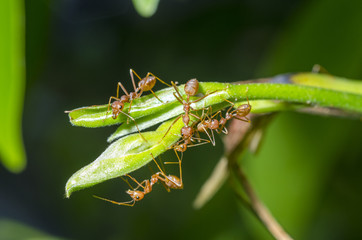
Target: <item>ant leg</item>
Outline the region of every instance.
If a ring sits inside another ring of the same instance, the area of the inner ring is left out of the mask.
[[[152,73],[148,72],[147,75],[148,77],[150,75],[154,77],[162,83],[168,86],[169,87],[170,87],[172,86],[168,84],[156,76]]]
[[[203,145],[209,143],[210,143],[210,141],[206,139],[201,139],[193,138],[196,140],[200,140],[200,143],[189,145],[187,146],[189,147],[193,147]],[[204,142],[201,142],[202,141]]]
[[[222,99],[225,101],[231,104],[232,105],[229,109],[232,109],[234,106],[236,104],[226,99]],[[228,110],[228,111],[229,111],[230,110]]]
[[[181,163],[182,165],[182,159],[180,159],[178,155],[177,153],[177,157],[179,160],[179,164],[180,176],[179,174],[180,178],[180,185],[183,186],[183,181],[182,172],[182,168]]]
[[[182,165],[182,160],[183,154],[180,160],[179,154],[178,156],[176,149],[175,152],[175,153],[178,159],[179,165],[180,176],[179,174],[180,183],[179,186],[182,187],[183,187],[183,183],[182,172],[182,168],[181,163]]]
[[[137,124],[134,118],[126,113],[122,111],[119,112],[123,114],[126,116],[131,119],[134,123],[140,135],[144,141],[148,143],[148,142],[141,133]]]
[[[179,98],[175,92],[173,92],[174,97],[182,104],[183,104],[183,102],[182,98]]]
[[[164,164],[179,164],[181,160],[182,163],[183,153],[182,151],[181,154],[182,154],[181,159],[179,156],[175,148],[173,149],[179,161],[177,162],[164,162]]]
[[[219,110],[219,111],[215,113],[215,114],[211,116],[211,120],[212,119],[219,114],[220,116],[221,117],[222,117],[221,112],[221,110]]]
[[[150,154],[153,159],[153,160],[158,168],[159,170],[162,174],[163,175],[165,176],[165,173],[164,172],[159,165],[154,157],[152,153],[150,153]]]
[[[221,90],[217,90],[206,94],[198,99],[194,100],[195,101],[190,102],[190,104],[195,103],[202,100],[203,99],[212,94]]]
[[[250,123],[251,121],[246,117],[243,118],[247,118],[245,119],[240,118],[236,116],[234,118],[238,120]]]
[[[118,81],[117,90],[117,99],[119,96],[119,87],[121,87],[124,93],[128,96],[129,96],[129,94],[125,88],[120,81],[119,83]]]
[[[226,127],[224,125],[224,129],[221,131],[225,134],[228,134],[228,131]]]
[[[174,82],[172,80],[171,83],[174,88],[176,92],[179,97],[178,99],[175,94],[174,92],[174,96],[183,104],[183,101],[179,100],[184,98],[182,96],[180,93],[178,88]]]
[[[94,195],[93,196],[93,197],[106,201],[110,202],[114,204],[120,205],[129,206],[133,207],[135,204],[135,200],[127,201],[129,202],[118,202],[104,198]],[[133,202],[132,203],[132,204],[129,203]]]
[[[181,157],[181,159],[177,153],[176,149],[174,149],[176,156],[177,156],[178,162],[163,162],[166,164],[179,164],[180,174],[180,178],[179,176],[180,182],[181,183],[177,183],[168,178],[167,179],[172,182],[177,186],[181,188],[183,188],[182,175],[182,168],[181,163],[182,165],[182,159],[183,155]],[[180,153],[182,154],[184,154],[182,153]]]
[[[130,69],[130,74],[132,82],[135,92],[137,92],[137,88],[135,82],[133,74],[134,74],[140,79],[138,80],[142,80],[136,72],[132,69]]]
[[[200,120],[202,119],[198,116],[190,112],[189,111],[189,115],[190,115],[198,119],[199,120]]]
[[[159,143],[163,140],[170,130],[175,123],[180,119],[182,115],[179,116],[175,119],[167,130],[163,137],[161,139],[158,143]]]
[[[210,141],[214,147],[215,145],[215,140],[213,132],[213,130],[211,130],[212,135],[212,139],[211,137],[207,130],[203,125],[202,127],[204,131],[207,135],[210,140]],[[198,140],[200,142],[202,141],[200,140],[204,140],[206,139],[196,138],[192,138]]]
[[[121,175],[122,180],[126,182],[129,187],[133,190],[134,190],[134,187],[130,184],[128,180],[122,176]]]
[[[163,170],[162,170],[154,157],[152,153],[149,154],[152,156],[152,157],[160,172],[156,173],[157,177],[157,179],[159,179],[163,184],[165,188],[168,192],[170,192],[170,188],[166,186],[165,185],[166,181],[170,181],[177,185],[179,185],[173,181],[167,177],[167,176]],[[162,177],[160,175],[161,173]]]
[[[137,188],[133,189],[133,187],[130,187],[134,190],[136,190],[140,187],[142,187],[144,190],[145,188],[142,184],[148,180],[145,180],[140,183],[134,178],[128,174],[125,176],[127,176],[132,180],[138,185]]]
[[[215,139],[213,130],[211,130],[213,140],[211,142],[214,147],[215,145]],[[210,138],[210,140],[211,140],[211,139]]]
[[[251,123],[249,122],[251,122],[249,118],[245,116],[244,117],[246,121],[247,119],[247,122]]]
[[[150,89],[151,93],[162,103],[164,103],[154,92],[154,91]]]
[[[130,113],[133,101],[133,99],[131,100],[130,100],[129,104],[130,102],[128,110],[128,115]],[[127,124],[129,124],[129,117],[127,120]]]

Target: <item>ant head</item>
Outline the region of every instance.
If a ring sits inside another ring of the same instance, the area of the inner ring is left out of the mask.
[[[190,138],[193,134],[193,130],[191,126],[184,126],[183,128],[182,126],[181,133],[182,137],[185,138]]]
[[[138,87],[144,91],[149,91],[155,86],[156,82],[156,77],[151,75],[149,76],[147,76],[141,80],[138,84]]]
[[[197,131],[200,132],[204,132],[205,130],[205,124],[201,122],[199,123],[198,123],[197,127]]]
[[[185,84],[184,90],[187,95],[193,96],[197,94],[199,87],[199,83],[197,79],[195,78],[190,80]]]
[[[218,129],[219,125],[219,121],[216,119],[212,119],[209,125],[209,128],[212,129]]]
[[[116,119],[120,111],[122,111],[123,107],[124,107],[124,103],[120,101],[116,100],[118,101],[114,101],[111,106],[112,107],[113,119]]]
[[[131,198],[135,201],[139,201],[143,199],[144,197],[144,193],[140,191],[134,190],[129,190],[125,192],[130,195]]]
[[[185,152],[187,149],[187,144],[186,143],[182,143],[184,144],[177,145],[175,148],[176,151],[181,152]]]

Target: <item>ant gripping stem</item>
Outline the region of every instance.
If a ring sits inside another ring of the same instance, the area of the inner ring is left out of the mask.
[[[191,104],[198,102],[205,98],[209,95],[214,93],[217,91],[214,91],[210,93],[208,93],[201,97],[193,101],[190,101],[190,97],[196,95],[198,91],[199,87],[199,82],[195,79],[191,79],[185,84],[184,89],[186,95],[186,99],[184,99],[180,93],[178,88],[174,82],[170,82],[174,88],[176,92],[172,93],[175,97],[183,106],[184,113],[177,117],[174,121],[170,126],[162,138],[160,142],[161,142],[168,133],[172,127],[177,121],[181,116],[185,126],[186,128],[189,124],[190,116],[192,116],[200,120],[201,120],[201,118],[190,112],[196,110],[191,107]],[[183,130],[181,128],[181,135]]]

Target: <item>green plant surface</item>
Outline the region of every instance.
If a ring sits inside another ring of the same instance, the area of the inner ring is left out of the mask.
[[[287,102],[317,105],[323,107],[335,107],[343,110],[361,112],[361,102],[362,86],[361,81],[337,80],[343,78],[335,78],[329,75],[312,73],[300,73],[289,76],[290,82],[294,82],[299,84],[265,83],[251,83],[238,85],[230,83],[209,83],[211,82],[200,83],[200,87],[199,92],[205,94],[217,91],[209,96],[206,101],[201,101],[195,104],[195,108],[206,107],[210,105],[221,103],[225,98],[235,102],[246,101],[246,96],[251,100],[282,100]],[[168,118],[178,115],[182,113],[182,107],[173,96],[174,88],[166,88],[155,93],[164,102],[162,102],[150,95],[135,99],[132,104],[132,110],[129,115],[136,119],[153,114],[158,114],[172,111],[172,114],[167,114]],[[128,117],[122,113],[114,120],[110,111],[107,114],[108,105],[94,106],[79,108],[68,112],[70,121],[74,126],[91,127],[98,127],[119,124],[125,121]],[[124,112],[128,113],[129,103],[125,103]],[[185,96],[183,89],[184,85],[179,86],[181,94]],[[281,78],[277,76],[270,81]]]
[[[340,170],[339,163],[344,162],[353,162],[350,151],[360,140],[358,133],[361,125],[359,121],[350,121],[346,119],[309,116],[302,114],[280,114],[266,130],[266,138],[258,155],[248,157],[243,159],[243,165],[250,180],[258,195],[285,229],[296,239],[360,238],[360,233],[353,233],[354,225],[353,215],[344,210],[339,215],[335,213],[336,209],[346,204],[339,205],[347,195],[359,194],[358,188],[349,187],[355,180],[345,181],[344,186],[336,176]],[[304,2],[303,7],[295,12],[280,32],[264,61],[257,72],[258,76],[266,76],[280,73],[311,69],[316,62],[335,75],[344,76],[352,79],[361,77],[362,29],[354,24],[362,21],[362,16],[360,12],[362,1],[352,1],[347,4],[340,0],[333,1],[324,0]],[[361,92],[361,82],[352,81],[330,75],[322,79],[317,78],[324,75],[310,75],[303,79],[295,79],[297,83],[322,87],[326,85],[340,91]],[[242,207],[240,211],[254,239],[273,239],[260,223]],[[335,183],[339,189],[344,189],[336,194],[341,194],[340,202],[335,200],[333,204],[329,193],[337,191],[332,187]],[[351,212],[356,211],[354,204],[346,203],[351,206]],[[327,211],[325,205],[332,206]]]
[[[291,76],[291,82],[302,85],[319,87],[338,91],[347,92],[351,93],[362,94],[362,82],[359,80],[353,80],[345,78],[337,77],[332,75],[324,74],[302,73]]]
[[[12,172],[17,173],[21,172],[26,167],[26,159],[25,152],[22,140],[22,126],[21,121],[22,113],[25,78],[24,39],[24,5],[23,1],[17,0],[4,0],[0,2],[0,65],[0,101],[2,104],[1,110],[0,129],[1,134],[0,143],[0,157],[2,162],[7,169]]]
[[[154,15],[157,9],[159,2],[159,0],[132,0],[134,6],[139,15],[146,18],[150,17]]]
[[[63,239],[64,240],[66,238],[63,238],[52,236],[40,230],[34,228],[23,223],[8,219],[0,218],[0,239],[25,239],[52,240],[59,240]]]
[[[174,125],[174,120],[170,120],[162,125],[155,131],[141,133],[143,137],[138,133],[121,138],[122,136],[148,128],[183,113],[183,107],[173,96],[173,88],[167,88],[156,93],[163,103],[151,95],[134,100],[131,114],[137,121],[138,130],[132,120],[129,124],[123,123],[108,139],[109,143],[118,138],[120,139],[112,143],[97,159],[74,174],[68,181],[66,185],[66,196],[69,197],[71,193],[107,180],[125,175],[147,164],[152,160],[151,153],[156,157],[170,148],[180,138],[179,133],[183,124],[180,117]],[[331,107],[360,114],[362,114],[362,95],[345,91],[337,91],[327,84],[332,90],[308,85],[273,83],[249,83],[245,84],[211,83],[200,83],[200,92],[205,94],[210,93],[205,98],[192,104],[193,109],[198,110],[212,106],[214,112],[228,106],[225,98],[239,103],[248,99],[253,100],[256,104],[252,106],[252,111],[262,113],[295,109],[308,106]],[[75,125],[94,127],[95,126],[105,126],[126,121],[126,115],[120,115],[118,119],[113,119],[107,109],[107,105],[101,105],[77,109],[69,112],[70,121]],[[358,81],[350,83],[355,85],[354,91],[358,93],[361,85]],[[172,128],[162,141],[160,141],[171,124]],[[312,77],[318,74],[305,74],[303,76]],[[321,77],[329,78],[328,74]],[[348,85],[348,81],[342,80]],[[280,75],[275,78],[280,79]],[[316,81],[316,86],[320,83]],[[179,89],[183,89],[183,84]]]
[[[129,135],[116,141],[109,146],[95,161],[76,172],[68,181],[66,185],[66,197],[69,198],[72,192],[89,187],[101,182],[127,174],[139,168],[152,161],[151,152],[155,158],[174,144],[179,138],[178,134],[183,125],[181,118],[176,122],[173,126],[170,132],[161,140],[169,127],[174,121],[173,119],[164,123],[155,131],[141,133],[147,139],[146,143],[139,134],[135,134]]]

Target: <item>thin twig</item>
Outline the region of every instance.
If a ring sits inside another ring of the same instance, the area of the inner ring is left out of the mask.
[[[242,170],[239,165],[235,163],[232,167],[233,172],[234,171],[250,201],[247,207],[251,207],[251,208],[255,214],[268,230],[275,239],[280,240],[290,240],[292,239],[289,235],[276,220],[272,215],[265,205],[260,201],[253,189]]]

